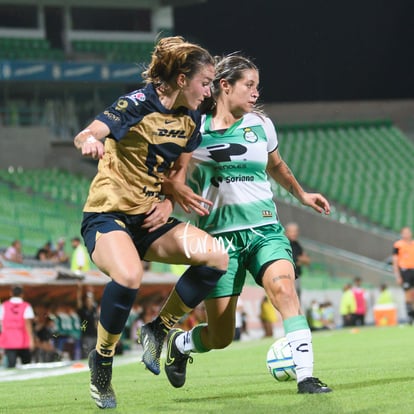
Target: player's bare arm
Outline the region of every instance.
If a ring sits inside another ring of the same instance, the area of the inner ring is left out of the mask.
[[[77,149],[81,150],[82,155],[91,157],[95,159],[101,159],[104,154],[104,146],[101,140],[110,134],[110,130],[106,124],[98,120],[94,120],[90,125],[83,130],[78,133],[74,139],[74,144]]]
[[[211,206],[212,202],[195,193],[190,187],[185,184],[187,169],[192,153],[182,153],[175,163],[168,176],[164,180],[162,187],[162,192],[167,195],[171,196],[181,207],[186,213],[190,213],[192,211],[200,215],[206,215],[210,213],[205,206]]]
[[[320,213],[324,212],[326,214],[330,214],[330,207],[329,203],[325,197],[318,193],[306,193],[303,189],[288,166],[281,157],[277,149],[269,154],[268,160],[267,171],[272,178],[284,188],[288,191],[304,205],[308,206]]]

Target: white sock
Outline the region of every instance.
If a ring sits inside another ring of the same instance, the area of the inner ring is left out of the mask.
[[[192,330],[184,332],[176,337],[175,343],[179,351],[184,354],[188,354],[195,349],[194,344],[192,338]]]
[[[300,382],[306,378],[313,376],[313,352],[311,332],[310,329],[303,329],[287,333],[286,336],[292,351],[293,360],[296,366],[297,382]]]

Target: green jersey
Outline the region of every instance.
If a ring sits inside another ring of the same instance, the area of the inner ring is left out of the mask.
[[[189,166],[188,183],[194,192],[213,202],[209,216],[197,217],[197,226],[213,234],[256,227],[278,222],[277,212],[266,170],[269,153],[277,149],[278,145],[276,132],[272,121],[265,116],[255,113],[249,113],[225,131],[211,131],[211,115],[203,115],[201,128],[202,140],[200,145],[194,152]]]

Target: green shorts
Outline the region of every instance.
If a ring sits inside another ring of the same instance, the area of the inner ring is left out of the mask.
[[[262,280],[263,274],[268,265],[275,261],[282,259],[286,259],[294,265],[290,243],[285,235],[283,226],[279,223],[237,231],[217,234],[213,235],[217,239],[228,249],[229,259],[229,264],[227,272],[222,276],[213,291],[209,294],[208,298],[214,298],[238,295],[241,293],[246,277],[247,271],[249,271],[258,285],[262,286]]]

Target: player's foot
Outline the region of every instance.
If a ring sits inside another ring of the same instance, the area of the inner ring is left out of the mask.
[[[318,378],[312,377],[308,377],[298,383],[298,393],[305,394],[324,393],[328,393],[332,391],[332,389],[327,386],[327,384],[322,383]]]
[[[142,362],[145,364],[146,368],[156,375],[160,375],[160,359],[163,345],[166,333],[159,324],[153,321],[143,325],[137,333],[138,338],[138,342],[142,345],[144,351],[142,357]]]
[[[165,371],[169,381],[174,387],[179,388],[183,386],[185,382],[186,378],[186,370],[187,362],[193,363],[193,358],[188,354],[184,354],[179,351],[176,345],[175,341],[177,337],[185,331],[178,329],[172,329],[167,336],[167,355],[165,365]]]
[[[92,350],[89,354],[88,363],[91,375],[90,388],[90,394],[98,407],[103,409],[108,408],[116,408],[116,397],[111,384],[112,372],[112,362],[106,363],[97,361],[97,357],[96,350]]]

